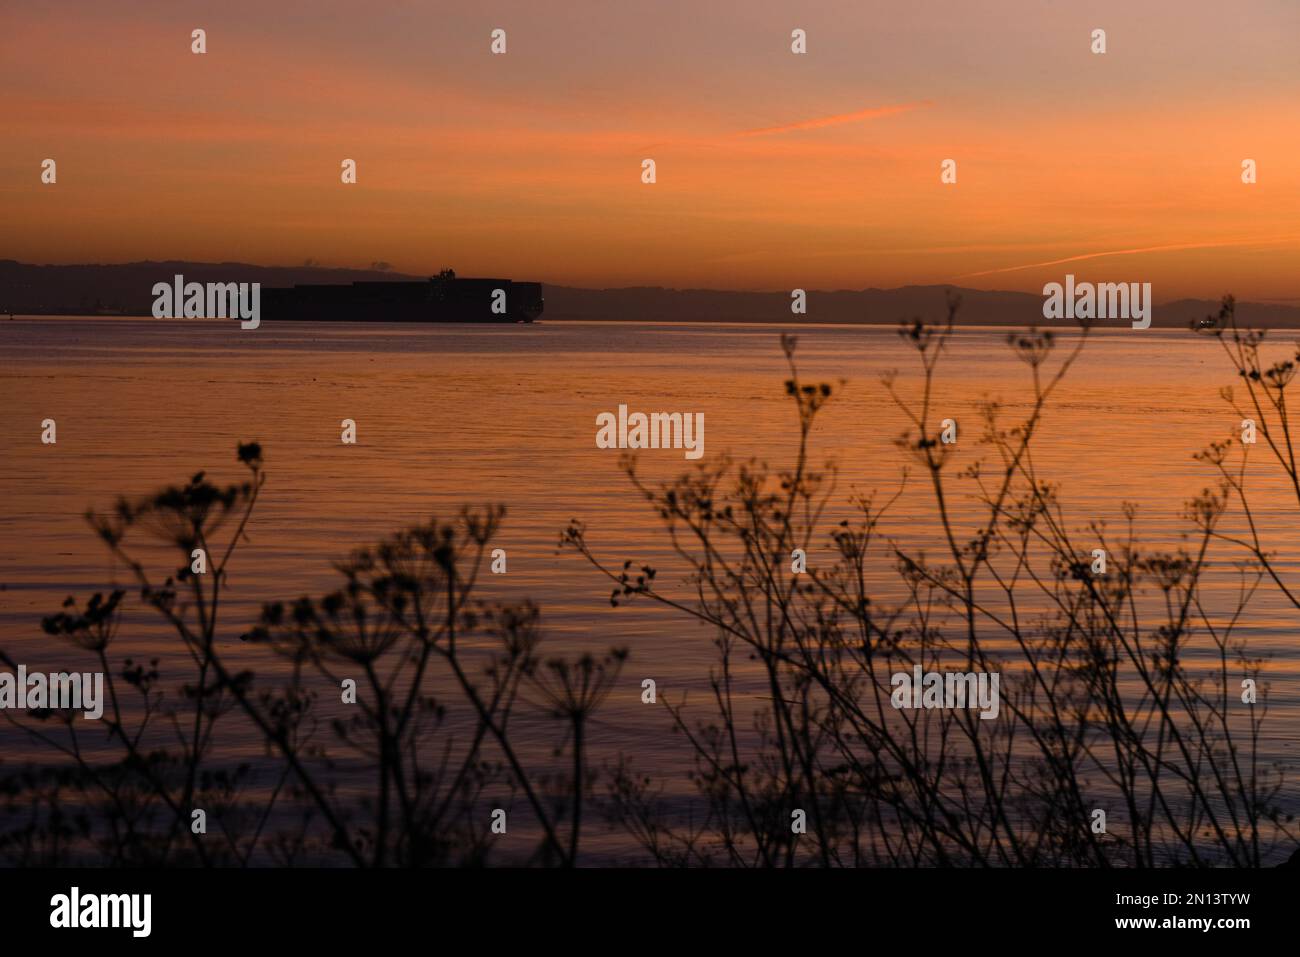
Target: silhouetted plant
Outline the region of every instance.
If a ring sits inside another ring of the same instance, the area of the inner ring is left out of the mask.
[[[672,554],[688,571],[680,588],[635,559],[613,566],[595,554],[579,521],[561,539],[613,582],[612,604],[647,598],[711,628],[717,650],[710,717],[690,719],[681,703],[664,703],[695,754],[695,781],[708,813],[683,831],[656,810],[654,781],[622,765],[610,784],[613,815],[657,862],[777,866],[805,864],[1154,866],[1176,863],[1258,866],[1296,839],[1278,802],[1282,769],[1259,761],[1267,688],[1257,704],[1238,703],[1236,688],[1262,671],[1235,634],[1263,573],[1281,579],[1256,539],[1242,542],[1256,565],[1242,568],[1236,608],[1213,615],[1203,592],[1233,478],[1189,502],[1186,544],[1170,551],[1141,549],[1132,505],[1118,538],[1098,521],[1073,529],[1054,485],[1040,476],[1030,451],[1051,397],[1088,339],[1086,325],[1065,356],[1052,363],[1058,339],[1037,329],[1009,335],[1009,346],[1029,369],[1030,409],[1009,426],[997,401],[984,402],[981,444],[992,454],[956,474],[933,414],[936,374],[952,334],[955,299],[944,324],[905,323],[900,332],[920,359],[920,383],[905,393],[895,372],[883,383],[911,427],[896,443],[925,479],[944,555],[881,534],[882,522],[901,494],[854,498],[855,517],[826,527],[836,469],[809,467],[809,435],[833,388],[799,381],[792,339],[783,338],[798,432],[789,469],[722,460],[655,488],[642,481],[631,458],[624,460],[628,478],[661,520]],[[893,673],[943,670],[944,663],[1003,677],[1001,717],[984,722],[971,709],[898,710],[890,705]],[[1290,448],[1282,392],[1291,379],[1288,364],[1259,372],[1254,339],[1232,340],[1258,416],[1273,415]],[[832,557],[794,575],[790,556],[824,537]],[[758,661],[766,705],[741,688],[745,660]],[[1095,546],[1111,555],[1108,574],[1092,575],[1087,557]],[[1190,652],[1209,648],[1214,666],[1199,670],[1186,665]],[[953,506],[958,495],[979,507],[976,518],[962,522]],[[1106,832],[1093,830],[1093,808],[1113,809]],[[793,810],[806,813],[807,836],[792,833]],[[892,568],[896,586],[878,584]],[[1292,458],[1277,455],[1294,479]]]
[[[44,622],[45,632],[90,654],[106,676],[109,705],[102,721],[116,758],[83,750],[77,724],[58,711],[6,717],[65,758],[68,770],[56,777],[30,770],[4,780],[10,808],[28,802],[29,820],[0,837],[0,849],[20,863],[61,863],[100,855],[113,864],[181,864],[318,863],[339,856],[357,866],[486,863],[493,846],[486,792],[508,805],[511,794],[522,794],[543,836],[535,860],[572,865],[579,858],[586,722],[604,700],[625,653],[616,649],[603,659],[538,658],[541,630],[535,605],[481,604],[472,597],[479,570],[505,510],[466,510],[452,523],[432,521],[405,530],[336,564],[343,584],[322,597],[268,604],[243,648],[265,648],[289,660],[288,678],[257,681],[252,671],[235,667],[219,618],[228,569],[266,480],[260,445],[239,445],[237,458],[251,473],[245,482],[218,487],[199,472],[188,483],[87,516],[94,531],[135,579],[142,603],[159,614],[189,657],[192,671],[164,688],[158,659],[145,664],[111,658],[126,591],[95,595],[79,610],[72,599]],[[544,801],[540,783],[550,768],[529,768],[507,728],[514,711],[529,707],[565,718],[573,785],[556,806]],[[248,761],[231,766],[216,755],[217,733],[237,713],[267,746],[272,782],[267,799],[245,797],[255,773]],[[336,744],[362,761],[349,768],[318,735],[320,688],[340,688],[352,679],[356,701],[329,723]],[[137,532],[180,553],[181,567],[163,576],[153,573],[132,548]],[[218,840],[192,832],[191,808],[205,808]],[[172,726],[176,746],[158,745],[159,721]],[[211,567],[193,572],[201,548]],[[72,818],[65,804],[96,810]],[[522,688],[535,689],[540,703],[530,706]],[[102,837],[91,829],[96,819],[107,829]],[[62,741],[49,726],[61,722]]]

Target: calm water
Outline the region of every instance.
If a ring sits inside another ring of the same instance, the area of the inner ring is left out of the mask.
[[[232,566],[225,632],[232,639],[252,624],[262,601],[325,591],[337,582],[330,561],[403,525],[454,513],[464,503],[504,503],[509,574],[486,577],[486,596],[538,600],[552,651],[630,647],[621,683],[592,732],[598,758],[624,752],[686,794],[687,752],[660,710],[640,705],[640,681],[651,676],[674,701],[686,692],[703,707],[712,650],[709,634],[648,605],[611,609],[604,579],[555,543],[571,517],[586,521],[591,542],[611,560],[648,559],[669,568],[654,521],[617,467],[619,453],[595,448],[595,416],[625,403],[633,410],[705,412],[705,462],[725,452],[786,462],[794,416],[782,389],[785,371],[776,326],[546,323],[533,326],[265,326],[249,333],[219,322],[98,319],[0,321],[0,583],[0,647],[35,670],[72,660],[39,633],[39,620],[63,601],[126,580],[92,539],[81,516],[88,506],[108,507],[118,493],[144,493],[203,469],[220,482],[242,477],[233,449],[239,439],[262,442],[269,479],[243,551]],[[1059,482],[1075,528],[1097,518],[1118,523],[1122,501],[1137,502],[1147,544],[1176,545],[1183,502],[1213,480],[1191,454],[1234,430],[1238,421],[1216,391],[1235,380],[1217,342],[1184,331],[1097,331],[1051,407],[1034,459],[1041,476]],[[905,426],[878,379],[881,372],[898,367],[903,391],[917,384],[917,364],[892,327],[809,327],[798,328],[801,375],[808,381],[847,379],[844,394],[823,413],[816,448],[840,463],[842,490],[894,487],[905,459],[892,443]],[[1028,371],[1005,346],[1006,329],[959,330],[941,366],[936,409],[959,422],[958,466],[981,456],[974,405],[984,397],[1003,397],[1009,419],[1022,412]],[[1293,763],[1300,734],[1295,614],[1267,591],[1242,636],[1271,658],[1272,709],[1264,746],[1268,756]],[[1275,469],[1258,468],[1259,520],[1288,573],[1300,574],[1295,502],[1270,494]],[[119,639],[118,656],[168,656],[161,633],[148,615],[132,613]],[[914,544],[934,540],[920,517],[925,491],[916,483],[900,502],[886,531]],[[680,450],[642,452],[642,471],[667,478],[689,467]],[[24,738],[0,729],[0,752],[12,761],[31,754]],[[357,421],[358,445],[340,444],[340,420]],[[40,422],[57,420],[58,445],[41,445]],[[1219,580],[1225,603],[1236,580],[1226,572]],[[247,659],[265,672],[266,656]]]

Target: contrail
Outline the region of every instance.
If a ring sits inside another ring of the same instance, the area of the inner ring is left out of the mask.
[[[964,279],[995,274],[1050,266],[1098,258],[1168,251],[1266,245],[1291,243],[1300,241],[1300,237],[1293,236],[1266,240],[1257,240],[1174,244],[1106,251],[1078,255],[1053,260],[985,270],[958,275],[954,279]]]
[[[890,116],[933,105],[929,100],[920,102],[873,108],[797,122],[778,126],[743,131],[738,135],[751,136],[766,135],[819,128]]]

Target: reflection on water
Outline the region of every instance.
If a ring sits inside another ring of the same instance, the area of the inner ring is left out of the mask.
[[[666,779],[670,795],[689,796],[689,754],[660,711],[640,704],[641,680],[653,676],[662,695],[704,701],[713,651],[708,633],[647,604],[612,608],[606,583],[555,542],[572,517],[587,522],[590,543],[606,556],[647,560],[670,582],[675,568],[654,520],[618,468],[619,452],[596,448],[596,415],[618,407],[703,413],[707,424],[706,463],[725,453],[787,461],[794,418],[781,386],[786,374],[776,326],[544,323],[533,326],[265,326],[251,333],[220,322],[59,319],[0,323],[0,448],[0,583],[0,646],[33,668],[52,669],[68,659],[66,650],[40,635],[39,621],[64,599],[127,581],[89,534],[82,513],[206,469],[218,482],[238,479],[235,441],[257,439],[265,449],[268,483],[229,581],[226,632],[232,640],[252,624],[262,603],[334,587],[330,561],[403,525],[454,514],[465,503],[504,503],[508,574],[484,579],[484,597],[536,599],[553,649],[575,650],[627,645],[631,655],[618,688],[589,732],[597,761],[625,752]],[[1063,501],[1079,527],[1093,520],[1119,521],[1123,501],[1138,503],[1144,542],[1177,545],[1183,503],[1214,479],[1191,455],[1238,426],[1216,390],[1233,379],[1216,341],[1180,331],[1098,331],[1052,403],[1034,458],[1040,476],[1061,483]],[[905,458],[892,442],[906,426],[878,379],[897,367],[902,390],[915,381],[914,357],[891,327],[798,327],[800,373],[806,381],[848,381],[842,395],[822,413],[815,449],[838,462],[842,492],[896,487]],[[1002,329],[959,329],[943,362],[935,409],[960,423],[957,468],[980,456],[978,402],[1000,396],[1010,418],[1023,411],[1027,368],[1010,355]],[[1274,683],[1264,757],[1291,762],[1300,734],[1296,676],[1298,645],[1293,610],[1270,591],[1259,599],[1241,636],[1268,655]],[[1295,574],[1300,540],[1294,533],[1294,501],[1276,493],[1274,470],[1259,467],[1257,520],[1280,555],[1279,568]],[[926,488],[911,482],[882,530],[938,548],[937,529],[924,523]],[[118,654],[167,658],[168,648],[152,614],[130,612]],[[667,478],[689,467],[678,450],[642,453],[641,472]],[[7,761],[30,755],[30,742],[6,727],[0,736]],[[40,422],[57,420],[58,445],[40,444]],[[895,571],[884,563],[871,570],[884,590],[896,585]],[[266,672],[267,660],[238,646],[230,654]],[[342,419],[356,421],[358,444],[339,442]],[[1225,573],[1217,586],[1228,603],[1237,580]],[[969,502],[956,501],[957,516],[973,516]],[[257,750],[251,735],[230,752]],[[1226,568],[1237,556],[1225,549],[1216,559]]]

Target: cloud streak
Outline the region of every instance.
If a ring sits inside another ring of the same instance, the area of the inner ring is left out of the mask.
[[[780,134],[859,122],[896,115],[931,106],[931,101],[922,101],[874,108],[822,117],[776,126],[741,131],[740,136],[759,136]]]
[[[1184,243],[1104,251],[1077,255],[1053,260],[990,269],[958,275],[954,279],[965,279],[1057,265],[1100,258],[1156,253],[1157,252],[1286,244],[1300,241],[1300,237],[1291,236],[1273,239]]]

